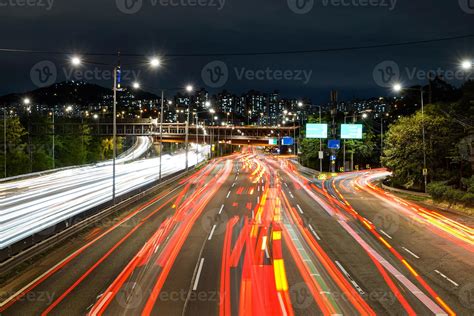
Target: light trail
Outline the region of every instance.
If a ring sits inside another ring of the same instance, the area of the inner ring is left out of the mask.
[[[111,200],[112,196],[111,188],[112,184],[112,166],[108,162],[91,167],[79,168],[63,171],[40,177],[16,182],[0,184],[0,191],[16,187],[17,193],[3,198],[0,206],[0,220],[2,224],[0,230],[0,249],[3,249],[32,235],[49,228],[54,229],[54,225],[58,224],[86,211],[92,208],[103,204]],[[120,196],[141,187],[157,181],[159,177],[157,170],[159,163],[159,158],[155,158],[118,164],[116,168],[116,196]],[[181,153],[175,156],[167,155],[163,157],[163,176],[170,175],[185,169],[185,154]],[[201,148],[201,152],[196,155],[194,151],[189,152],[190,161],[204,161],[207,148]]]

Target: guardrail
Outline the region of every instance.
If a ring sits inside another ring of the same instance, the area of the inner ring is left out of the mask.
[[[102,220],[132,204],[189,174],[192,170],[188,171],[180,171],[166,177],[161,181],[156,181],[146,186],[139,188],[121,196],[117,197],[118,203],[113,206],[111,201],[103,204],[69,219],[61,224],[56,225],[49,235],[41,232],[30,237],[0,251],[0,275],[4,275],[24,262],[52,248],[58,244],[77,234],[89,226]],[[205,161],[194,167],[197,168],[208,163]],[[45,231],[51,230],[48,227]]]

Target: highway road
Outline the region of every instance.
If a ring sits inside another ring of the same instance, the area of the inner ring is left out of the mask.
[[[386,174],[383,170],[343,174],[325,181],[318,181],[299,171],[298,166],[289,160],[262,155],[250,149],[245,152],[214,160],[196,173],[144,200],[116,219],[96,227],[58,248],[53,252],[2,285],[1,315],[237,315],[376,315],[416,315],[467,315],[474,314],[474,259],[472,219],[457,218],[411,204],[381,190],[372,183]]]
[[[0,191],[1,203],[0,220],[2,224],[0,230],[0,249],[3,249],[32,235],[38,233],[87,210],[112,200],[112,189],[113,169],[111,160],[97,164],[81,167],[72,168],[36,177],[0,183]],[[150,148],[151,141],[145,138],[138,142],[134,149],[119,157],[116,162],[116,193],[117,197],[158,180],[159,176],[159,158],[134,160]],[[162,176],[165,177],[185,169],[185,152],[163,155],[162,160]],[[206,159],[208,148],[199,146],[199,150],[197,154],[194,147],[190,150],[188,158],[190,167]]]

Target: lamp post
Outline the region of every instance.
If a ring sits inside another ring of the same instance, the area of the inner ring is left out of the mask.
[[[4,178],[7,178],[7,111],[6,104],[3,109],[4,114],[3,117],[4,125],[3,123],[4,131]]]
[[[190,115],[190,111],[191,97],[190,93],[194,90],[193,86],[189,85],[187,86],[186,87],[186,91],[188,94],[189,98],[187,115],[186,126],[185,146],[186,150],[186,171],[188,171],[188,162],[189,142],[189,135]]]
[[[346,141],[344,138],[343,151],[343,161],[344,171],[346,170],[345,166],[346,158]],[[356,114],[348,116],[347,113],[345,113],[344,118],[344,124],[348,123],[346,121],[347,118],[353,118],[353,124],[358,116],[357,114]],[[351,159],[350,170],[351,172],[354,168],[354,151],[352,151],[351,154]],[[365,119],[368,117],[367,113],[362,113],[362,118]]]
[[[121,76],[119,77],[121,73],[121,65],[120,60],[113,66],[114,77],[113,75],[113,142],[113,174],[112,197],[113,205],[117,204],[116,203],[116,172],[117,140],[117,121],[116,123],[117,116],[117,92],[121,90],[120,84]],[[156,57],[153,57],[149,59],[148,63],[150,67],[155,68],[160,67],[161,63],[160,59]],[[71,59],[71,63],[75,68],[81,65],[85,62],[79,56],[73,56]],[[112,66],[110,64],[98,63],[90,63],[93,64],[108,66]],[[117,55],[120,56],[120,54]]]
[[[422,122],[422,140],[423,146],[422,144],[423,156],[423,168],[422,172],[424,179],[424,184],[425,194],[427,191],[427,185],[428,179],[427,181],[428,173],[427,166],[426,149],[425,134],[424,113],[424,93],[423,86],[420,86],[420,89],[410,88],[405,88],[400,84],[398,83],[393,86],[393,90],[396,92],[400,92],[403,90],[419,91],[420,93],[421,106]],[[463,63],[463,67],[465,66]]]

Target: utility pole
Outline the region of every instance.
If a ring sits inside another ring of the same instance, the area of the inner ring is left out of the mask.
[[[163,141],[163,126],[164,100],[164,90],[162,90],[161,95],[161,100],[160,119],[160,144],[159,163],[159,181],[163,180],[162,179],[162,161]]]

